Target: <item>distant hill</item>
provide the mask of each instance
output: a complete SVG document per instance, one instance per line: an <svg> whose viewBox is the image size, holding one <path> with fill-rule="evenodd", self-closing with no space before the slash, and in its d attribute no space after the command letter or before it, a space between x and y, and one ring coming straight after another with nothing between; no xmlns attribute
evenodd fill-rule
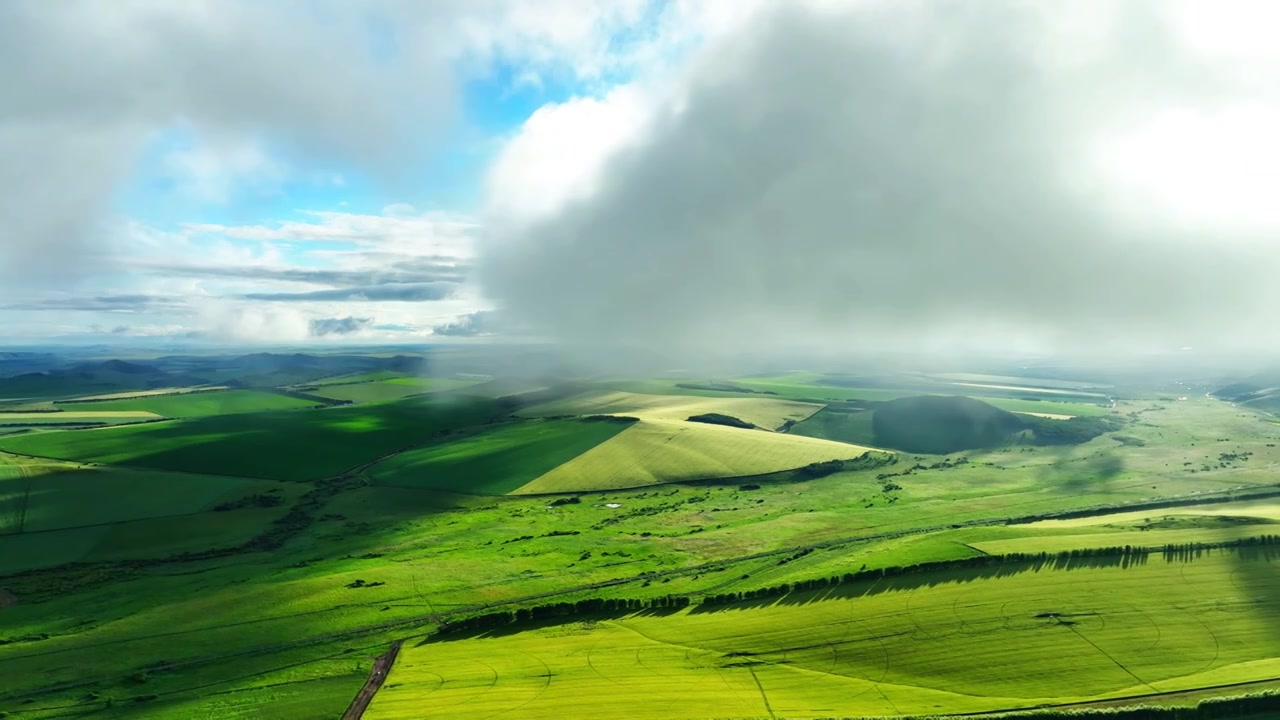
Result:
<svg viewBox="0 0 1280 720"><path fill-rule="evenodd" d="M965 450L998 446L1008 443L1014 435L1028 429L1028 423L1017 415L968 397L927 395L896 399L882 404L876 408L872 421L876 445L911 452L945 454Z"/></svg>
<svg viewBox="0 0 1280 720"><path fill-rule="evenodd" d="M203 378L181 373L171 373L150 365L119 360L78 363L66 368L20 374L0 379L0 399L36 397L58 397L197 385L205 383Z"/></svg>
<svg viewBox="0 0 1280 720"><path fill-rule="evenodd" d="M1105 433L1119 430L1125 422L1117 416L1080 416L1068 419L1053 419L1010 413L978 400L961 396L940 396L930 395L896 399L876 405L871 423L875 446L920 453L945 454L966 450L998 447L1014 442L1038 445L1072 445L1087 442Z"/></svg>
<svg viewBox="0 0 1280 720"><path fill-rule="evenodd" d="M1212 396L1218 399L1252 408L1280 414L1280 376L1272 375L1254 377L1247 380L1229 384L1212 392Z"/></svg>

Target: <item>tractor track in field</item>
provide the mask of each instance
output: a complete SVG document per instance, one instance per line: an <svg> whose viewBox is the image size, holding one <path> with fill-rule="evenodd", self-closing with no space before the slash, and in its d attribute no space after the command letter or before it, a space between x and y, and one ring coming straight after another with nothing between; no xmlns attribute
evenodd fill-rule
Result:
<svg viewBox="0 0 1280 720"><path fill-rule="evenodd" d="M247 648L233 652L187 659L168 663L166 669L188 668L239 658L266 654L384 631L438 623L450 617L461 616L562 596L595 591L641 582L721 570L738 563L784 556L808 549L815 550L938 532L951 529L1008 525L1054 518L1066 514L1072 517L1110 514L1184 505L1212 504L1280 496L1280 490L1256 493L1241 497L1237 488L1218 496L1196 493L1169 497L1157 500L1123 503L1012 518L993 518L843 537L799 546L794 546L664 570L563 588L547 592L514 597L494 602L459 606L452 609L302 638L285 642ZM118 674L62 683L0 695L2 701L17 700L127 679L135 673L134 669ZM0 665L25 659L25 654L0 658ZM46 655L80 651L84 648L73 647L39 654ZM1251 486L1257 488L1276 488L1274 483ZM425 635L417 632L400 639L406 640ZM138 638L124 638L112 644L128 642Z"/></svg>

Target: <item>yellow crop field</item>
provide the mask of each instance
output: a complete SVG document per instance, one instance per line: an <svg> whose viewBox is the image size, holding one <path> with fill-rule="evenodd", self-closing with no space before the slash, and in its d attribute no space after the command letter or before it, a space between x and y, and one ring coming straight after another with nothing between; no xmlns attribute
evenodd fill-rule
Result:
<svg viewBox="0 0 1280 720"><path fill-rule="evenodd" d="M590 450L544 474L516 490L511 494L537 494L626 488L689 480L756 475L797 468L811 463L856 457L870 448L805 437L692 422L665 420L643 420Z"/></svg>
<svg viewBox="0 0 1280 720"><path fill-rule="evenodd" d="M811 416L824 406L819 404L771 398L751 398L656 395L622 392L593 392L530 407L519 414L531 417L570 415L612 414L633 416L643 420L682 421L691 416L712 413L728 415L769 430L776 429L789 420L798 422Z"/></svg>

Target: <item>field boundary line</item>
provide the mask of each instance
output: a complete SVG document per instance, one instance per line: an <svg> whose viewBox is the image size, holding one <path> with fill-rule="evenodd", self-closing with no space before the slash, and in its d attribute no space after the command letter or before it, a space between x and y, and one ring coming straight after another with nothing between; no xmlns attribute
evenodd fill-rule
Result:
<svg viewBox="0 0 1280 720"><path fill-rule="evenodd" d="M776 720L777 717L772 708L765 691L753 667L748 666L748 670L759 692L762 701L767 712L772 720Z"/></svg>

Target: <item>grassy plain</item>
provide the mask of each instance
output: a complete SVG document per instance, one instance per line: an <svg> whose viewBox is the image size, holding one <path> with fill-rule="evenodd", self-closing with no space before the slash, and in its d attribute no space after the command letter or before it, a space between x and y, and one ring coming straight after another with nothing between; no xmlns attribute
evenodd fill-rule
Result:
<svg viewBox="0 0 1280 720"><path fill-rule="evenodd" d="M545 494L638 487L673 482L758 475L796 468L813 463L839 459L850 459L866 452L867 448L795 436L700 423L664 420L641 420L614 437L515 490L515 494Z"/></svg>
<svg viewBox="0 0 1280 720"><path fill-rule="evenodd" d="M171 418L186 418L247 413L261 411L310 408L316 406L315 402L282 394L258 390L227 390L196 393L192 392L160 396L137 397L125 399L62 403L58 406L67 412L113 411L149 413L153 415Z"/></svg>
<svg viewBox="0 0 1280 720"><path fill-rule="evenodd" d="M0 450L58 459L278 480L311 480L329 476L368 461L427 442L435 433L477 424L495 415L495 403L478 399L452 403L435 403L411 398L396 403L315 410L263 412L234 416L217 416L179 421L90 431L37 433L0 438Z"/></svg>
<svg viewBox="0 0 1280 720"><path fill-rule="evenodd" d="M113 543L100 548L86 542L89 565L12 574L0 570L0 586L19 601L0 610L1 638L23 639L0 645L0 709L25 719L89 714L109 718L336 717L390 641L430 631L434 614L545 593L566 593L521 604L599 596L638 597L732 591L883 566L974 555L973 543L1000 539L994 530L1048 534L1042 529L948 527L1057 510L1275 484L1280 426L1223 403L1198 398L1187 403L1122 403L1121 412L1140 414L1123 432L1145 444L1120 444L1107 435L1075 448L1024 448L964 454L968 464L941 464L941 457L904 455L897 465L794 482L669 485L599 492L575 504L551 507L546 497L474 497L406 487L351 487L302 510L306 519L278 548L197 560L116 560L169 555L146 545L146 523L162 523L176 547L191 518L154 518L107 523ZM751 701L754 668L777 716L807 717L884 693L895 702L928 684L911 676L938 651L946 687L930 687L937 704L956 710L1008 695L997 672L1024 639L1040 648L1031 689L1012 698L1042 697L1060 667L1045 668L1043 658L1079 658L1082 675L1065 675L1081 692L1096 687L1110 694L1127 676L1117 667L1110 675L1072 626L1156 688L1248 678L1247 655L1278 636L1249 605L1232 604L1231 598L1273 597L1274 564L1241 562L1226 577L1185 565L1187 584L1168 596L1184 610L1137 604L1169 636L1137 662L1130 657L1156 642L1122 603L1161 602L1164 586L1180 581L1153 572L1163 560L1154 557L1144 567L1032 572L1004 578L920 577L921 587L859 596L794 596L759 607L726 607L722 612L614 619L653 637L661 649L695 639L699 649L659 650L606 655L614 640L600 643L600 670L618 680L654 668L691 699L718 696L717 717ZM157 453L140 443L211 443L205 463L253 476L264 465L289 465L288 478L336 444L351 456L374 459L413 442L381 452L379 435L463 443L471 433L437 437L420 406L392 403L330 410L241 415L216 426L210 419L141 426L231 433L248 427L251 436L206 438L126 433L108 453ZM408 659L427 661L422 652L459 652L454 679L474 682L464 656L513 641L566 674L522 710L513 711L518 683L541 681L501 662L480 658L503 672L493 691L451 709L465 714L482 705L510 718L545 712L565 697L557 683L595 674L578 656L562 658L521 632L504 637L429 644ZM1010 618L1025 620L1036 597L1065 598L1076 581L1095 571L1117 573L1124 586L1100 576L1080 586L1099 589L1102 630L1092 615L1071 626L1000 630L993 610L965 595L932 595L932 590L1034 599L1011 606ZM898 633L887 678L863 694L853 670L875 665L879 643L847 643L817 662L798 637L828 638L817 625L844 623L862 638L861 621ZM201 530L204 547L229 546L272 525L277 508L198 513L199 522L222 523ZM1164 656L1206 661L1192 632L1200 615L1222 639L1223 663L1197 675L1149 665ZM598 686L580 685L582 706L598 701L606 718L630 708L653 713L657 703L601 678ZM690 670L681 658L716 660L740 649L762 664ZM350 428L290 427L281 418L338 418ZM0 438L0 445L65 436L113 435L117 429ZM723 674L752 683L744 697L729 696ZM17 554L39 551L46 533L27 533ZM991 679L956 666L975 657L994 670ZM466 686L449 684L435 700L462 700ZM762 438L802 438L682 422ZM1125 647L1109 633L1113 623L1137 640ZM476 425L470 415L433 425ZM1066 580L1018 589L1057 573ZM1220 454L1243 452L1249 459L1223 462ZM980 694L952 700L962 685ZM795 549L840 540L802 555ZM1186 593L1205 592L1203 608ZM193 663L165 670L156 663ZM667 703L668 717L685 706ZM312 484L285 485L301 493Z"/></svg>
<svg viewBox="0 0 1280 720"><path fill-rule="evenodd" d="M500 495L518 489L536 478L622 432L629 426L625 423L594 420L539 420L535 419L496 425L454 441L401 453L371 467L365 474L379 484L437 489L463 493Z"/></svg>
<svg viewBox="0 0 1280 720"><path fill-rule="evenodd" d="M1159 557L1127 566L1085 563L1066 569L1025 565L987 571L955 570L925 578L895 578L753 602L550 627L494 637L443 641L407 647L367 715L370 719L503 717L542 718L618 713L635 718L701 717L816 717L989 711L1081 702L1090 699L1152 695L1207 685L1270 679L1280 668L1280 579L1275 552L1210 551L1195 559L1167 562Z"/></svg>

